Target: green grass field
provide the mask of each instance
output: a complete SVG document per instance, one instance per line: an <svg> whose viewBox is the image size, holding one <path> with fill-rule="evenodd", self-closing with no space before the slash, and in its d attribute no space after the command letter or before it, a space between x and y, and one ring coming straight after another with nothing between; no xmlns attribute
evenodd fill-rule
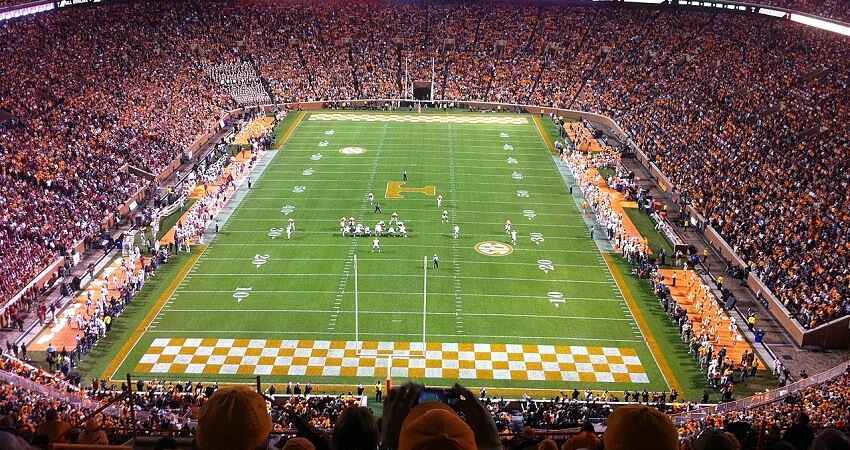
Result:
<svg viewBox="0 0 850 450"><path fill-rule="evenodd" d="M311 381L325 385L371 384L385 378L390 354L394 382L411 379L438 386L459 382L469 386L535 389L593 388L665 390L669 388L618 288L531 115L411 114L426 121L415 123L377 112L370 122L361 113L307 113L280 151L267 154L271 161L235 209L226 212L221 229L120 364L115 379L129 373L141 377L249 382L253 375L262 375L265 382ZM342 237L338 219L345 215L372 228L380 219L389 222L393 211L407 224L408 237L380 237L381 252L372 251L372 237ZM515 246L503 229L509 218L518 234ZM398 199L390 185L402 181L402 171L409 173ZM371 192L382 206L382 214L375 213L366 195ZM297 226L289 241L283 231L290 217ZM359 307L359 321L355 322L355 283ZM441 210L449 211L449 223L441 223ZM340 152L343 148L363 148L364 153ZM423 302L427 301L423 351ZM433 269L432 255L439 255L439 269ZM453 225L460 226L460 237L453 238ZM438 209L436 195L444 196L442 207Z"/></svg>

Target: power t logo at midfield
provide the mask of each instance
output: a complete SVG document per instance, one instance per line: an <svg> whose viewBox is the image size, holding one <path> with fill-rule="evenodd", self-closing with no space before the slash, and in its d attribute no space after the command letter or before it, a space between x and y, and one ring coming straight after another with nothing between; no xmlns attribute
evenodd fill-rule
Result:
<svg viewBox="0 0 850 450"><path fill-rule="evenodd" d="M406 182L398 182L394 181L392 182L388 182L385 197L388 198L404 198L403 193L414 192L432 196L435 195L435 186L426 186L421 188L407 187L403 187Z"/></svg>
<svg viewBox="0 0 850 450"><path fill-rule="evenodd" d="M479 253L488 256L504 256L508 255L513 252L513 248L508 244L500 242L492 241L484 241L486 242L481 242L475 245L475 250Z"/></svg>

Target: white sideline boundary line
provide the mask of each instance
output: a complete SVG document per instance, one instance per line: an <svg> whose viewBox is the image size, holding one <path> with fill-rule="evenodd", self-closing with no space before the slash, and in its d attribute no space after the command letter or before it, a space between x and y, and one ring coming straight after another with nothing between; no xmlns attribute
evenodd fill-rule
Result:
<svg viewBox="0 0 850 450"><path fill-rule="evenodd" d="M485 335L431 334L430 336L436 337L457 339L460 337L465 338L499 340L521 340L528 341L533 339L539 344L539 340L546 341L574 341L578 342L589 341L618 342L627 342L631 343L644 342L643 339L618 339L551 336L537 336L531 337L527 336L499 335ZM203 333L216 334L239 334L243 335L248 334L256 336L267 335L295 335L308 336L312 334L324 336L322 339L328 339L328 333L315 333L300 331L265 331L259 332L255 330L204 330L200 331L190 330L150 330L149 333L166 334L184 334L188 333L196 335ZM397 337L421 337L421 333L393 333L392 336ZM365 333L361 331L359 334L369 336L386 337L386 333ZM354 336L354 332L333 332L333 336Z"/></svg>

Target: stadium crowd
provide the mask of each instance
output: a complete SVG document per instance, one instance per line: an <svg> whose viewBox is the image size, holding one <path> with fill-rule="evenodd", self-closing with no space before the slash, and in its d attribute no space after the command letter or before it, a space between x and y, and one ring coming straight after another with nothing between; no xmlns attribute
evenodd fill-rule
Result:
<svg viewBox="0 0 850 450"><path fill-rule="evenodd" d="M846 171L847 123L850 113L850 47L847 38L769 18L664 9L568 8L553 6L442 4L345 5L315 2L283 5L226 3L207 9L194 2L136 2L63 10L0 23L0 35L11 51L0 63L0 108L12 118L0 119L0 150L3 160L0 176L0 293L4 301L12 297L50 261L66 253L78 240L94 235L119 206L145 186L145 180L126 169L127 164L157 174L236 102L202 71L206 64L252 63L278 102L406 96L405 81L430 80L433 66L437 99L526 103L601 112L614 118L676 185L683 200L695 204L805 327L814 327L850 312L850 243L846 238L850 225L850 172ZM725 421L766 419L786 428L792 412L804 411L820 426L846 422L847 376L822 388L805 392L797 401L727 414ZM78 418L76 409L30 398L30 393L3 383L2 412L19 415L21 429L32 429L52 406ZM847 12L836 2L807 2L802 6L827 7L840 18ZM38 401L46 402L23 420L17 408Z"/></svg>
<svg viewBox="0 0 850 450"><path fill-rule="evenodd" d="M839 150L848 142L842 127L848 116L848 38L769 18L654 9L526 7L498 4L487 8L457 3L434 5L341 5L310 2L303 5L223 4L216 8L200 8L192 2L173 7L144 2L131 5L105 5L93 10L74 8L2 23L2 31L15 49L34 49L47 40L48 55L19 50L1 63L3 72L17 74L0 82L0 108L13 116L4 122L0 143L6 165L0 182L10 194L2 206L4 220L0 226L4 297L8 298L50 261L81 239L98 231L104 218L145 185L142 179L123 168L128 164L156 174L217 118L219 110L237 104L203 72L203 67L237 67L244 74L256 69L278 102L408 96L408 82L430 79L433 66L437 99L528 103L602 112L616 119L677 186L683 200L695 204L805 327L813 327L848 313L848 244L843 238L850 226L847 172ZM236 36L223 33L220 23L253 32ZM626 24L627 32L609 33L608 23ZM46 37L42 30L60 27L68 32ZM573 25L567 34L559 27L564 19ZM133 17L146 17L127 32ZM128 42L113 42L118 35L132 36ZM82 41L96 28L98 39ZM18 148L39 148L39 152L18 152ZM86 21L74 20L81 14L92 15Z"/></svg>
<svg viewBox="0 0 850 450"><path fill-rule="evenodd" d="M79 428L71 429L103 402L131 390L136 410L136 427L141 433L193 437L199 442L205 439L203 428L208 403L215 403L219 385L187 382L137 381L135 387L123 384L120 388L95 379L89 387L77 394L90 401L84 403L69 397L60 399L10 383L0 384L0 431L12 433L34 444L48 442L87 442L91 439L119 443L128 438L130 421L126 396ZM449 404L464 414L471 426L489 423L493 439L492 448L536 448L548 432L570 429L597 434L589 423L607 424L609 432L618 426L618 418L627 411L675 408L678 394L672 391L665 406L666 394L650 394L624 391L625 404L608 404L618 400L613 394L574 390L552 400L534 400L529 397L512 401L489 399L483 389L480 397L456 386L450 396L462 395L463 400L449 400ZM765 448L772 448L781 440L789 440L795 448L806 449L815 437L815 430L846 427L848 402L850 398L850 376L848 372L828 382L793 393L776 402L682 421L676 427L666 419L677 444L669 449L690 449L701 436L713 429L729 431L744 445L735 448L755 448L761 426L766 427ZM340 433L351 432L350 414L356 413L369 421L375 439L393 440L393 426L387 427L398 413L414 410L418 395L404 395L403 391L422 388L408 384L392 390L385 402L383 432L368 409L358 406L353 396L301 395L274 396L273 387L264 393L277 399L271 403L254 393L260 406L251 413L240 411L240 402L231 403L227 410L238 414L219 424L223 429L258 418L268 422L269 427L250 439L264 440L271 430L284 436L278 448L293 434L308 439L318 448L343 448ZM0 371L13 373L42 385L60 389L69 389L61 380L40 372L12 359L3 357L0 361ZM801 427L810 430L801 447L794 431ZM560 435L566 448L575 437L574 433ZM221 394L231 395L233 388L225 388ZM473 414L468 409L473 406L479 410ZM602 436L609 447L607 432Z"/></svg>

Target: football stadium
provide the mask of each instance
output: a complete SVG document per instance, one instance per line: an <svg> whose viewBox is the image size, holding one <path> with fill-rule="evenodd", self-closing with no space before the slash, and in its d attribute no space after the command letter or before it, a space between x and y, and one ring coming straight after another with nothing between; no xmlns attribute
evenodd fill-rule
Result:
<svg viewBox="0 0 850 450"><path fill-rule="evenodd" d="M224 0L220 1L0 0L0 35L6 49L0 64L0 183L0 449L581 449L849 449L850 383L850 134L850 5L837 1L636 1Z"/></svg>

